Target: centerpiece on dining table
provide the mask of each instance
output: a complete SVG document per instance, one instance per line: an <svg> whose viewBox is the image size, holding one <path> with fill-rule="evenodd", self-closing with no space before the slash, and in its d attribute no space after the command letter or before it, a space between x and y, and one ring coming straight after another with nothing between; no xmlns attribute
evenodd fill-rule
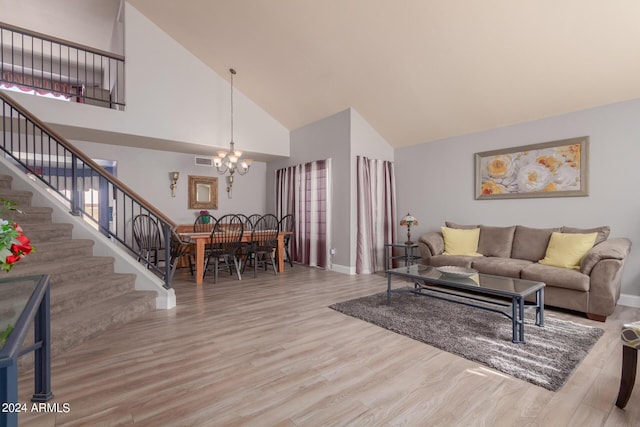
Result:
<svg viewBox="0 0 640 427"><path fill-rule="evenodd" d="M209 224L211 218L208 210L201 210L200 209L199 214L201 217L201 222L204 224Z"/></svg>

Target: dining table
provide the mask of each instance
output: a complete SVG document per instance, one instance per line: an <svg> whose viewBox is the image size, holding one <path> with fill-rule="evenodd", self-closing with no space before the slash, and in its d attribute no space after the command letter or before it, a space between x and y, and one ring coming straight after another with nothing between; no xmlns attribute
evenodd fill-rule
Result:
<svg viewBox="0 0 640 427"><path fill-rule="evenodd" d="M181 239L193 243L195 247L195 282L200 286L203 282L204 274L205 252L207 244L211 244L211 232L194 232L191 224L191 231L188 231L186 226L179 226L177 232ZM287 232L278 232L277 241L276 253L277 271L280 272L284 271L284 236L293 234L289 231ZM243 243L252 241L253 231L243 231L242 240Z"/></svg>

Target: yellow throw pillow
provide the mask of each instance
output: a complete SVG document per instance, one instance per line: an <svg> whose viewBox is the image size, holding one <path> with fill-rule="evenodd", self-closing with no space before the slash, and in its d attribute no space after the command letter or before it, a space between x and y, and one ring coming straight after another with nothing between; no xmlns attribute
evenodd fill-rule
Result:
<svg viewBox="0 0 640 427"><path fill-rule="evenodd" d="M548 245L545 257L539 261L540 264L575 269L579 269L581 260L585 255L593 246L598 233L577 234L553 232Z"/></svg>
<svg viewBox="0 0 640 427"><path fill-rule="evenodd" d="M455 229L453 228L443 227L441 228L444 239L444 255L480 256L483 255L477 252L480 230L479 228L471 229Z"/></svg>

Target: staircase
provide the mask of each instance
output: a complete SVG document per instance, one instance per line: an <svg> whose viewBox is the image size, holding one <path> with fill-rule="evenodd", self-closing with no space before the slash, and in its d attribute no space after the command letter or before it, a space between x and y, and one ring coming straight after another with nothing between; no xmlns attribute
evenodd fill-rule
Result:
<svg viewBox="0 0 640 427"><path fill-rule="evenodd" d="M9 273L0 272L0 277L7 277L49 273L51 286L51 351L53 357L109 329L119 327L144 313L155 310L156 291L134 291L135 275L114 272L114 257L93 256L94 240L72 239L72 224L52 223L52 208L31 206L32 192L11 190L12 176L0 175L0 197L17 203L17 208L22 212L10 211L0 216L16 221L23 229L35 249L31 254L19 261Z"/></svg>

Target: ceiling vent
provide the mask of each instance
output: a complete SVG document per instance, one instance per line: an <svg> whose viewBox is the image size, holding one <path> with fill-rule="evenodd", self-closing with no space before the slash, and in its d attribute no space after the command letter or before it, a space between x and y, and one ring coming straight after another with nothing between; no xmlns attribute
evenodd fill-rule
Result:
<svg viewBox="0 0 640 427"><path fill-rule="evenodd" d="M209 167L213 166L213 161L211 157L207 157L195 156L195 165L203 166L207 166Z"/></svg>

